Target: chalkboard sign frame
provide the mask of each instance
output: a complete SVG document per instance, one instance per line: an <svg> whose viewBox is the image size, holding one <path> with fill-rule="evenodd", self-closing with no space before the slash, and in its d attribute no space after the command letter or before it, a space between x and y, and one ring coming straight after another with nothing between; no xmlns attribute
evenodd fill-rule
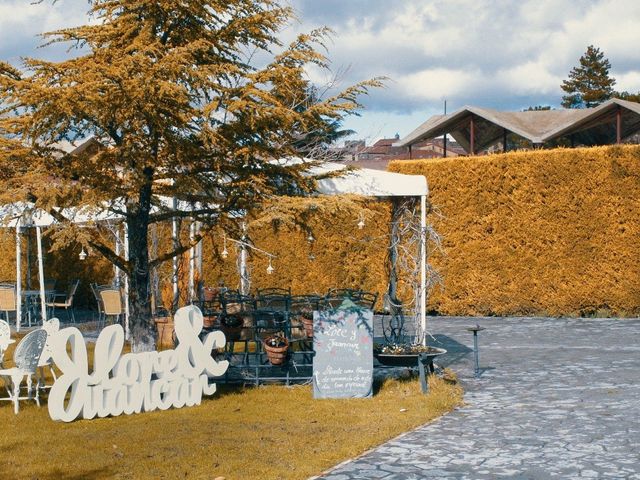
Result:
<svg viewBox="0 0 640 480"><path fill-rule="evenodd" d="M330 309L314 312L314 331L313 386L314 398L367 398L372 396L373 390L373 311L359 307L347 300L337 309Z"/></svg>

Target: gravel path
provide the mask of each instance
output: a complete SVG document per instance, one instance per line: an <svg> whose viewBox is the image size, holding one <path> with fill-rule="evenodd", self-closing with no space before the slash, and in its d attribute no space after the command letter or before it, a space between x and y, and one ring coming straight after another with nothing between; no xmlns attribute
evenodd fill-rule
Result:
<svg viewBox="0 0 640 480"><path fill-rule="evenodd" d="M319 478L337 480L366 479L514 479L595 478L640 479L640 319L628 319L451 318L430 319L430 330L450 353L439 362L457 371L465 389L466 406L434 422L389 442L355 460L343 464ZM487 368L477 380L473 376L472 334L464 330L477 322L488 329L479 334L480 365Z"/></svg>

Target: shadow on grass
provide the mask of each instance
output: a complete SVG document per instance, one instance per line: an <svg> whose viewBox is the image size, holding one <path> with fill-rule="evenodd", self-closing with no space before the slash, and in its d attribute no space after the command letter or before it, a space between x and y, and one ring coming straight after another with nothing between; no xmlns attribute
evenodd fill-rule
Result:
<svg viewBox="0 0 640 480"><path fill-rule="evenodd" d="M22 469L3 468L2 477L8 479L17 479L28 478L34 480L74 480L97 479L113 479L117 471L110 467L106 467L98 469L90 469L82 470L76 462L74 465L69 465L69 470L73 470L73 472L65 471L58 468L43 472L26 471Z"/></svg>

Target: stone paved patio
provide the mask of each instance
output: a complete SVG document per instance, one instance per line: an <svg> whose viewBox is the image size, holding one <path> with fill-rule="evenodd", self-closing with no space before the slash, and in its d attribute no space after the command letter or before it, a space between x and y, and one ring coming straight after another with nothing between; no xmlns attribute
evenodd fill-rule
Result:
<svg viewBox="0 0 640 480"><path fill-rule="evenodd" d="M466 390L466 406L436 421L385 444L357 459L343 464L320 478L336 480L367 479L514 479L595 478L640 479L640 319L578 319L488 318L476 321L488 329L480 334L480 365L487 368L478 380L473 378L472 334L464 329L475 324L476 319L437 318L431 320L430 329L450 352L441 362L457 371Z"/></svg>

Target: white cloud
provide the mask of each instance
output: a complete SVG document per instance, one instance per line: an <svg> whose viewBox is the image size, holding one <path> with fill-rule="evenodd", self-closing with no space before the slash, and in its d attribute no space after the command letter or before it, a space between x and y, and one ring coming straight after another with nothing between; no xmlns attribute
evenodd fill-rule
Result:
<svg viewBox="0 0 640 480"><path fill-rule="evenodd" d="M43 57L48 59L59 58L66 55L66 47L56 46L43 49L37 49L45 41L37 35L65 27L76 26L88 22L87 14L88 6L87 2L82 0L60 0L54 3L50 0L45 0L40 3L33 3L22 0L5 0L0 5L0 59L16 63L21 56Z"/></svg>
<svg viewBox="0 0 640 480"><path fill-rule="evenodd" d="M616 89L620 91L634 92L640 92L640 71L633 71L631 72L615 75L617 81L616 85Z"/></svg>
<svg viewBox="0 0 640 480"><path fill-rule="evenodd" d="M442 68L437 68L422 71L407 75L398 80L398 88L395 89L398 93L403 92L407 96L418 99L424 99L435 102L440 101L445 98L459 96L467 91L485 83L486 79L481 72L476 72L464 70L458 70Z"/></svg>
<svg viewBox="0 0 640 480"><path fill-rule="evenodd" d="M380 75L392 78L386 89L372 92L364 101L368 108L354 124L365 126L369 120L390 129L382 135L407 134L400 127L420 114L441 111L444 97L454 109L467 104L514 110L537 104L559 105L562 94L560 84L590 43L600 47L612 64L611 74L617 79L617 89L635 92L640 91L640 2L636 0L525 0L514 2L478 0L289 0L298 11L299 23L294 22L282 35L287 42L299 33L325 24L336 32L333 42L328 43L333 73L324 73L310 68L309 77L323 84L339 71L343 86ZM34 50L36 33L86 21L87 0L50 0L34 5L22 0L6 0L0 3L0 59L13 61L21 55L60 57L64 50ZM395 128L383 120L384 115L388 116Z"/></svg>
<svg viewBox="0 0 640 480"><path fill-rule="evenodd" d="M509 92L524 95L546 95L553 94L561 83L562 78L552 74L548 64L542 60L530 61L498 71L491 81L501 85Z"/></svg>

